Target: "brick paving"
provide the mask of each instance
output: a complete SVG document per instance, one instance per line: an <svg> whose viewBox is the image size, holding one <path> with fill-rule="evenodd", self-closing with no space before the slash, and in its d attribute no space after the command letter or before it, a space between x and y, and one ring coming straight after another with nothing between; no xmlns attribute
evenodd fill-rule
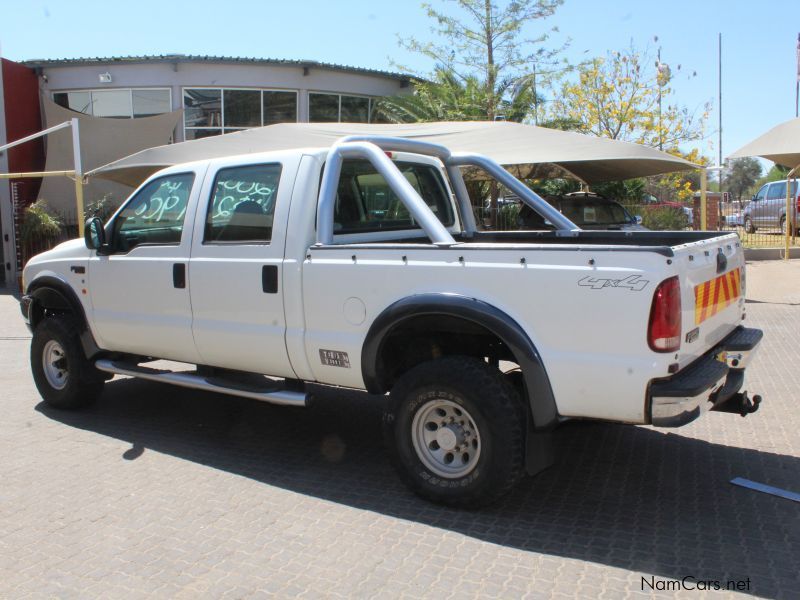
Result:
<svg viewBox="0 0 800 600"><path fill-rule="evenodd" d="M82 598L421 597L454 598L578 597L609 598L653 595L641 577L662 586L688 575L700 580L750 580L749 594L773 599L800 596L800 509L796 503L730 485L729 480L739 476L800 492L800 423L796 400L800 306L795 300L800 283L788 287L795 296L776 294L768 279L784 272L774 266L751 268L748 284L748 323L766 329L766 341L748 373L748 389L764 394L762 409L751 417L712 413L684 428L672 430L578 422L563 426L556 434L557 462L553 468L525 482L501 504L481 511L454 511L426 503L405 490L390 468L379 437L382 398L322 389L312 409L287 408L122 378L109 383L98 406L81 412L56 412L41 404L28 370L28 338L12 295L0 296L0 598L53 597ZM679 594L689 598L727 594L695 592Z"/></svg>

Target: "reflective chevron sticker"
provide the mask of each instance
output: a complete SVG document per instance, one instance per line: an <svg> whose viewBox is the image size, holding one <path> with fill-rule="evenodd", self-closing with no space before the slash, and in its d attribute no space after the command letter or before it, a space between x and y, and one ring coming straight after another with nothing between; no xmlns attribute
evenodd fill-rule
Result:
<svg viewBox="0 0 800 600"><path fill-rule="evenodd" d="M735 269L723 275L694 287L695 301L695 324L698 325L723 310L741 296L740 275L740 269Z"/></svg>

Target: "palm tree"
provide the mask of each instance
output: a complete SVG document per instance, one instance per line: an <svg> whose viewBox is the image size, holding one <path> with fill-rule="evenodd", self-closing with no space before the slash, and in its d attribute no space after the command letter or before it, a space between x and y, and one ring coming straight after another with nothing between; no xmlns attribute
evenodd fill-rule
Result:
<svg viewBox="0 0 800 600"><path fill-rule="evenodd" d="M374 122L405 123L441 121L461 121L486 120L486 89L476 76L461 78L451 71L437 68L432 81L421 81L417 83L413 94L384 97L379 100L373 110L373 118Z"/></svg>

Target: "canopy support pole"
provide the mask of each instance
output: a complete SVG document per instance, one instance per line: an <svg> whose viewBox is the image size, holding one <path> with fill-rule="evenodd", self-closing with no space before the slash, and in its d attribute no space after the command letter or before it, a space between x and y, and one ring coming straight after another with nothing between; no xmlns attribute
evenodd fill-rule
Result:
<svg viewBox="0 0 800 600"><path fill-rule="evenodd" d="M784 260L789 260L790 241L790 237L796 235L797 219L797 213L796 206L793 210L792 203L792 177L800 168L799 164L789 171L787 175L786 194L786 208L784 220L785 247Z"/></svg>
<svg viewBox="0 0 800 600"><path fill-rule="evenodd" d="M700 229L704 231L707 229L707 171L705 167L700 170L700 182L701 186L700 209L701 213L700 218Z"/></svg>
<svg viewBox="0 0 800 600"><path fill-rule="evenodd" d="M37 139L64 128L71 127L72 133L74 164L74 170L65 171L35 172L14 173L0 174L0 179L35 178L50 176L60 176L75 177L76 205L79 236L84 237L84 204L82 163L80 149L79 118L72 118L71 120L20 139L0 147L1 152L32 140Z"/></svg>

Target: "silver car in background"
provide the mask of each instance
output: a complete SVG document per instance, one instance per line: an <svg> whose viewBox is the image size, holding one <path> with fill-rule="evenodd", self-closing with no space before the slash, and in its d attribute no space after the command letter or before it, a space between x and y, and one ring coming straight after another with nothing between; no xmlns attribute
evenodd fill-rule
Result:
<svg viewBox="0 0 800 600"><path fill-rule="evenodd" d="M786 231L786 205L787 179L764 184L745 208L742 214L742 223L747 233L753 233L759 228L779 228L784 235ZM797 180L792 180L791 184L792 212L790 222L796 225L790 225L790 233L796 226L799 201Z"/></svg>

